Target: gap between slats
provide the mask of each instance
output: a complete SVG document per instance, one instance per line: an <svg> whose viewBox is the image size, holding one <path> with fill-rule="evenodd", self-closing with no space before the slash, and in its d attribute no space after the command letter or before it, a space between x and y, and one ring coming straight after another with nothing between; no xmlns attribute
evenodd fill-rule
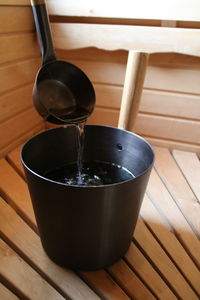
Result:
<svg viewBox="0 0 200 300"><path fill-rule="evenodd" d="M12 291L6 286L0 282L0 294L2 298L2 300L20 300L14 292Z"/></svg>
<svg viewBox="0 0 200 300"><path fill-rule="evenodd" d="M200 203L200 163L198 158L195 153L188 153L184 151L174 150L172 153L174 158L182 172L187 181L197 198Z"/></svg>

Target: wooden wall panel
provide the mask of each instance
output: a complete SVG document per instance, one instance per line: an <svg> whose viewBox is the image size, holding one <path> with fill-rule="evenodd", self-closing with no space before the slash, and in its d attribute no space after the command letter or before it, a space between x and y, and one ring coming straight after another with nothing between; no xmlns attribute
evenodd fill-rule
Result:
<svg viewBox="0 0 200 300"><path fill-rule="evenodd" d="M166 91L150 90L144 89L141 101L140 111L149 113L153 114L157 114L170 116L189 119L200 120L200 95L196 95L180 93L175 93L170 91L164 92Z"/></svg>
<svg viewBox="0 0 200 300"><path fill-rule="evenodd" d="M170 139L181 142L195 143L200 140L199 121L193 121L183 120L175 118L164 117L139 113L136 120L136 124L135 131L139 134L151 137L155 136L158 138ZM118 121L119 111L110 109L101 108L97 107L89 119L89 123L92 124L94 123L107 125L112 126L117 126Z"/></svg>
<svg viewBox="0 0 200 300"><path fill-rule="evenodd" d="M0 0L0 5L9 5L14 6L12 5L23 6L28 6L26 5L30 6L30 0Z"/></svg>
<svg viewBox="0 0 200 300"><path fill-rule="evenodd" d="M15 116L22 111L32 106L32 91L33 85L32 83L28 85L24 87L24 86L18 89L14 89L13 91L3 94L0 98L0 123L6 120Z"/></svg>
<svg viewBox="0 0 200 300"><path fill-rule="evenodd" d="M167 92L153 89L152 90L144 88L141 100L140 111L146 113L170 116L182 118L194 120L200 120L200 111L199 107L200 103L200 96L196 95L180 93ZM98 84L94 84L96 95L96 105L100 107L120 109L121 99L122 95L123 87L119 86L106 85Z"/></svg>
<svg viewBox="0 0 200 300"><path fill-rule="evenodd" d="M200 122L196 121L182 120L182 119L157 116L145 114L140 113L137 118L135 130L140 134L147 136L154 136L166 139L171 139L177 141L181 141L191 143L200 143Z"/></svg>
<svg viewBox="0 0 200 300"><path fill-rule="evenodd" d="M32 11L31 7L26 6L22 7L18 6L1 6L0 9L0 21L1 19L0 26L0 33L20 32L31 31L35 30L35 27L32 15ZM16 0L17 3L15 4L20 3L20 0ZM27 4L29 3L30 5L30 0L27 0ZM8 0L3 2L8 3Z"/></svg>
<svg viewBox="0 0 200 300"><path fill-rule="evenodd" d="M180 55L174 54L151 55L150 58L144 85L136 128L137 132L149 139L152 143L172 146L173 145L181 149L185 149L198 151L200 147L200 80L200 69L199 58ZM124 51L115 51L107 52L92 48L83 50L67 51L58 51L58 53L63 60L69 61L80 67L90 78L93 81L97 97L96 102L96 109L87 122L106 125L117 126L126 66L127 53Z"/></svg>
<svg viewBox="0 0 200 300"><path fill-rule="evenodd" d="M39 48L36 42L36 35L33 33L14 33L16 34L12 34L0 35L0 45L1 43L0 51L1 63L6 63L14 60L23 59L30 58L28 57L40 56L40 53Z"/></svg>
<svg viewBox="0 0 200 300"><path fill-rule="evenodd" d="M4 155L18 145L28 138L34 133L44 128L44 122L42 118L40 118L33 107L32 100L32 89L36 75L41 63L39 48L34 30L34 26L31 7L29 2L29 6L1 6L0 13L0 76L1 80L0 91L0 156ZM17 3L20 5L20 1Z"/></svg>
<svg viewBox="0 0 200 300"><path fill-rule="evenodd" d="M170 68L153 66L149 66L147 70L144 86L145 88L179 92L189 93L196 94L200 94L200 68L196 69L180 68ZM125 74L126 66L125 64L109 61L111 62L93 61L87 61L79 59L79 60L70 59L69 61L80 67L91 79L95 83L99 83L123 86ZM68 60L68 58L66 57L63 59Z"/></svg>
<svg viewBox="0 0 200 300"><path fill-rule="evenodd" d="M34 82L35 77L40 65L40 59L36 58L32 58L34 59L30 59L17 61L15 63L9 64L0 65L0 79L1 77L0 93L8 92L9 91L24 85L29 84Z"/></svg>
<svg viewBox="0 0 200 300"><path fill-rule="evenodd" d="M36 127L42 122L41 118L37 113L34 108L31 107L31 108L10 118L5 122L1 124L0 129L0 137L1 135L0 144L0 148L2 148L10 143L22 135L29 131L35 127Z"/></svg>

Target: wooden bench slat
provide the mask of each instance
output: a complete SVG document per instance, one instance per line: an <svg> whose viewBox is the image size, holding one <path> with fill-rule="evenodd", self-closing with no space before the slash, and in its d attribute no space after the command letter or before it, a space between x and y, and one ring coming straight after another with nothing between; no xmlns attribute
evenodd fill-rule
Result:
<svg viewBox="0 0 200 300"><path fill-rule="evenodd" d="M114 300L126 300L130 299L109 275L105 270L97 270L99 271L85 272L81 272L82 276L83 276L84 280L88 281L89 285L93 287L98 293L100 295L101 299Z"/></svg>
<svg viewBox="0 0 200 300"><path fill-rule="evenodd" d="M184 151L174 150L173 153L173 155L176 161L183 173L192 189L196 196L199 201L200 201L200 163L198 158L196 154Z"/></svg>
<svg viewBox="0 0 200 300"><path fill-rule="evenodd" d="M141 209L140 214L145 221L145 223L155 235L157 239L162 246L174 262L179 269L184 275L196 291L200 293L200 289L199 280L200 275L199 271L196 266L193 262L172 231L170 225L164 220L150 200L147 195L145 195Z"/></svg>
<svg viewBox="0 0 200 300"><path fill-rule="evenodd" d="M138 300L144 300L144 299L148 300L152 300L156 299L149 289L143 283L128 266L124 261L125 260L120 260L120 261L114 264L108 268L109 273L111 273L112 277L114 277L117 282L121 284L119 285L124 287L123 288L131 298Z"/></svg>
<svg viewBox="0 0 200 300"><path fill-rule="evenodd" d="M0 239L0 270L3 277L6 280L17 289L20 289L20 292L26 297L30 299L50 299L54 300L61 299L65 299L51 286L34 270L18 255L4 242Z"/></svg>
<svg viewBox="0 0 200 300"><path fill-rule="evenodd" d="M174 295L174 294L169 288L168 286L154 269L150 263L139 250L132 242L125 256L126 261L127 261L131 268L133 268L141 277L145 282L151 289L159 299L164 300L174 300L178 298Z"/></svg>
<svg viewBox="0 0 200 300"><path fill-rule="evenodd" d="M179 296L180 298L185 299L198 299L197 295L196 295L187 282L183 276L176 267L160 246L156 239L153 239L149 233L147 228L143 221L139 217L137 224L135 232L134 237L137 242L153 263L158 269L168 283L169 283ZM196 276L194 283L199 291L200 293L199 280L200 272L196 271Z"/></svg>
<svg viewBox="0 0 200 300"><path fill-rule="evenodd" d="M86 299L91 300L96 300L100 298L94 294L88 287L75 273L68 269L62 268L54 263L48 258L43 249L40 240L39 236L28 226L4 200L0 198L0 230L5 239L7 239L7 243L11 244L15 249L19 249L19 252L31 262L31 265L35 266L40 272L44 274L62 290L65 295L71 299L77 300L82 300Z"/></svg>
<svg viewBox="0 0 200 300"><path fill-rule="evenodd" d="M12 166L20 175L21 177L25 179L24 169L23 168L22 164L20 160L20 154L22 147L22 145L20 145L20 146L16 148L12 151L8 153L6 158L7 158L8 161Z"/></svg>
<svg viewBox="0 0 200 300"><path fill-rule="evenodd" d="M6 199L9 203L26 221L29 225L36 230L36 223L34 214L31 201L26 183L25 182L15 171L9 164L6 160L2 159L0 161L0 189Z"/></svg>
<svg viewBox="0 0 200 300"><path fill-rule="evenodd" d="M171 196L165 187L165 186L158 175L154 169L152 171L147 189L147 193L150 198L164 219L165 218L170 223L172 227L171 229L175 231L176 236L181 242L187 250L190 255L198 266L200 262L200 245L199 241L179 209Z"/></svg>
<svg viewBox="0 0 200 300"><path fill-rule="evenodd" d="M19 298L15 295L1 283L0 284L0 292L1 300L19 300Z"/></svg>
<svg viewBox="0 0 200 300"><path fill-rule="evenodd" d="M158 147L154 147L155 155L156 159L155 160L155 167L159 175L165 184L165 185L176 202L179 208L182 212L186 218L188 222L192 227L196 234L200 237L200 206L196 198L178 166L170 153L168 149ZM200 180L200 173L198 181L198 176L196 176L199 184ZM196 163L192 168L193 171L196 167ZM189 153L190 157L194 155Z"/></svg>

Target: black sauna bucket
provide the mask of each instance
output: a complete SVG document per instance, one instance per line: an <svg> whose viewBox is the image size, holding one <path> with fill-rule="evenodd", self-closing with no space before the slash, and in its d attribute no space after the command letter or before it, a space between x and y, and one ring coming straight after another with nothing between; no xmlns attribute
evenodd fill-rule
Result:
<svg viewBox="0 0 200 300"><path fill-rule="evenodd" d="M122 257L127 251L131 241L154 158L154 154L150 145L142 138L130 132L116 128L96 125L86 125L85 130L84 161L96 161L111 162L125 167L137 177L126 181L118 183L93 187L81 186L70 186L47 179L43 175L46 171L58 168L76 161L77 157L76 137L77 131L75 126L55 128L41 133L28 140L22 150L21 157L28 183L30 193L43 247L50 258L59 265L82 270L95 270L110 265Z"/></svg>

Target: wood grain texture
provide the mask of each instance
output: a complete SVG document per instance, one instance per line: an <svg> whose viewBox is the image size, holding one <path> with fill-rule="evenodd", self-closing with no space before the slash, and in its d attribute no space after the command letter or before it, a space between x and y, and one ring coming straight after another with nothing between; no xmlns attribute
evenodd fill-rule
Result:
<svg viewBox="0 0 200 300"><path fill-rule="evenodd" d="M6 6L1 6L0 13L0 18L1 22L0 23L0 33L8 33L29 31L33 31L35 28L32 11L31 7L10 6L4 5ZM16 3L20 3L21 0L16 1ZM30 4L29 0L27 0L27 4ZM4 0L5 4L9 2Z"/></svg>
<svg viewBox="0 0 200 300"><path fill-rule="evenodd" d="M30 130L25 132L25 133L21 135L16 138L11 142L5 146L1 149L0 150L0 158L3 157L5 157L7 153L11 151L23 143L28 139L32 137L34 135L44 130L45 129L45 125L43 122L41 123Z"/></svg>
<svg viewBox="0 0 200 300"><path fill-rule="evenodd" d="M156 146L167 148L170 150L177 149L194 152L196 152L196 154L200 156L200 149L199 145L195 144L187 143L183 143L166 139L151 137L150 137L143 135L143 136L151 145Z"/></svg>
<svg viewBox="0 0 200 300"><path fill-rule="evenodd" d="M128 51L122 49L114 51L108 51L98 48L92 47L83 48L70 50L64 49L57 49L57 54L60 59L64 58L71 59L79 59L96 61L100 60L109 62L113 61L113 62L126 64L127 61ZM177 68L177 67L181 68L185 67L186 68L200 68L200 58L198 57L181 54L175 53L156 53L154 54L149 54L149 65L156 66Z"/></svg>
<svg viewBox="0 0 200 300"><path fill-rule="evenodd" d="M159 275L152 267L149 261L145 257L133 243L132 242L125 256L125 259L132 268L137 271L137 272L146 283L152 290L156 295L158 295L159 299L166 300L173 299L177 299L173 292L171 291L167 285Z"/></svg>
<svg viewBox="0 0 200 300"><path fill-rule="evenodd" d="M140 110L142 112L154 114L158 114L167 116L171 116L177 118L182 118L200 120L200 95L195 95L180 93L175 93L170 91L152 90L144 89L141 99Z"/></svg>
<svg viewBox="0 0 200 300"><path fill-rule="evenodd" d="M200 121L193 121L181 119L172 118L163 116L151 115L140 113L136 117L135 132L141 135L159 138L170 139L176 142L177 141L189 143L194 143L199 144L200 132ZM102 107L97 107L94 111L92 115L88 119L88 124L101 124L113 126L117 126L119 112L118 110L101 108Z"/></svg>
<svg viewBox="0 0 200 300"><path fill-rule="evenodd" d="M3 277L6 280L17 289L20 289L21 294L25 297L31 299L50 299L54 300L65 299L51 286L33 269L15 252L9 247L8 247L6 243L0 240L0 258L1 262L0 266L0 270Z"/></svg>
<svg viewBox="0 0 200 300"><path fill-rule="evenodd" d="M200 144L200 121L193 121L162 116L150 115L139 113L137 117L136 122L135 131L146 136L153 136L167 139L171 139L175 141L181 141L183 142Z"/></svg>
<svg viewBox="0 0 200 300"><path fill-rule="evenodd" d="M1 149L8 145L13 141L17 139L22 135L29 131L40 124L43 124L43 120L37 113L34 108L33 109L32 107L27 110L23 111L23 112L16 115L4 122L0 124L0 134L1 138L0 143L0 149Z"/></svg>
<svg viewBox="0 0 200 300"><path fill-rule="evenodd" d="M117 282L113 281L109 274L102 269L102 270L87 272L81 272L81 274L86 282L87 282L97 291L101 298L102 299L106 299L113 300L117 299L122 300L126 300L130 299L116 283Z"/></svg>
<svg viewBox="0 0 200 300"><path fill-rule="evenodd" d="M26 5L30 6L30 1L28 0L0 0L0 5L9 5L14 6L12 5L24 6L28 6Z"/></svg>
<svg viewBox="0 0 200 300"><path fill-rule="evenodd" d="M38 70L39 70L40 64L40 59L38 58L35 58L26 60L22 61L19 61L12 64L8 64L0 66L0 74L1 80L0 93L9 92L7 91L12 90L27 84L33 83Z"/></svg>
<svg viewBox="0 0 200 300"><path fill-rule="evenodd" d="M145 195L143 201L141 209L140 214L144 221L146 225L156 237L160 244L165 250L168 255L173 261L179 270L185 277L189 281L191 286L195 289L198 294L199 292L199 275L200 275L199 271L192 261L190 257L176 237L172 231L171 227L167 221L163 217L153 204L147 195Z"/></svg>
<svg viewBox="0 0 200 300"><path fill-rule="evenodd" d="M142 112L161 115L168 116L190 119L200 120L200 95L195 95L180 93L174 93L170 91L165 92L160 90L152 89L146 89L144 88L141 96L141 100L140 104L139 111ZM97 99L96 100L96 105L102 107L107 108L111 108L120 109L120 106L122 94L122 87L112 85L94 84Z"/></svg>
<svg viewBox="0 0 200 300"><path fill-rule="evenodd" d="M87 24L82 24L52 23L52 30L54 37L55 47L59 49L73 49L87 47L95 47L107 50L120 50L118 49L132 50L149 53L172 52L191 55L200 56L200 52L197 41L200 35L200 31L197 29L188 29L160 27L137 26L121 25Z"/></svg>
<svg viewBox="0 0 200 300"><path fill-rule="evenodd" d="M14 33L16 34L12 34L0 35L0 41L1 45L0 52L1 63L7 63L16 60L25 59L31 57L35 57L40 55L40 52L35 33Z"/></svg>
<svg viewBox="0 0 200 300"><path fill-rule="evenodd" d="M36 223L33 210L31 201L27 187L26 183L25 182L14 170L9 164L6 160L2 159L0 161L0 170L1 168L0 177L0 187L1 193L10 205L15 209L30 226L36 230Z"/></svg>
<svg viewBox="0 0 200 300"><path fill-rule="evenodd" d="M198 299L197 295L194 292L190 287L186 280L160 246L158 241L152 237L142 219L138 219L138 220L134 234L134 237L143 250L148 256L149 258L162 274L168 283L176 292L180 298L185 299ZM197 292L200 293L199 280L199 276L200 274L197 268L191 264L191 268L189 277ZM187 272L185 272L185 276L187 277ZM195 272L193 274L191 270Z"/></svg>
<svg viewBox="0 0 200 300"><path fill-rule="evenodd" d="M148 55L144 53L132 51L129 51L128 59L127 62L126 71L123 90L122 98L120 108L120 112L119 116L118 127L124 129L128 130L133 131L135 124L136 119L139 109L142 92L143 88L144 80L146 72L148 60Z"/></svg>
<svg viewBox="0 0 200 300"><path fill-rule="evenodd" d="M198 13L200 6L198 0L192 0L189 7L187 0L179 1L181 0L169 0L168 3L161 3L155 0L152 0L150 4L149 1L143 0L139 2L133 4L132 0L126 0L122 3L117 3L113 0L109 1L109 3L104 0L100 3L101 2L92 2L88 0L84 2L84 6L81 0L76 1L72 2L67 2L60 0L48 0L47 2L50 14L61 15L75 15L91 17L93 16L100 17L124 18L147 19L174 20L178 20L199 21L199 17ZM181 4L181 10L179 9ZM113 6L115 8L113 11Z"/></svg>
<svg viewBox="0 0 200 300"><path fill-rule="evenodd" d="M188 153L184 151L173 150L173 155L175 159L178 164L184 175L191 187L198 200L199 202L200 200L200 163L198 158L195 153Z"/></svg>
<svg viewBox="0 0 200 300"><path fill-rule="evenodd" d="M99 107L95 108L92 114L87 120L87 124L95 124L112 126L117 127L119 116L119 111L117 110L112 110L110 109L108 110L104 108L97 108Z"/></svg>
<svg viewBox="0 0 200 300"><path fill-rule="evenodd" d="M176 67L170 68L159 66L155 66L149 65L147 69L146 75L144 83L144 88L167 91L181 92L182 93L200 94L200 87L198 78L200 77L200 68L184 68ZM75 64L83 70L94 83L100 83L102 84L123 86L124 82L126 66L125 62L107 61L99 61L75 59L70 59L69 57L68 61ZM62 58L67 60L67 56Z"/></svg>
<svg viewBox="0 0 200 300"><path fill-rule="evenodd" d="M4 300L19 300L19 298L8 289L2 284L0 282L0 291L1 299Z"/></svg>
<svg viewBox="0 0 200 300"><path fill-rule="evenodd" d="M0 123L5 121L11 118L16 116L22 111L32 107L32 95L33 83L28 85L20 88L2 95L0 98L0 112L1 110L0 117Z"/></svg>
<svg viewBox="0 0 200 300"><path fill-rule="evenodd" d="M195 196L187 182L182 173L180 167L178 167L176 163L168 149L158 147L154 147L155 155L156 159L155 160L155 167L159 175L162 179L169 191L175 201L184 215L188 222L192 227L196 234L200 237L200 222L199 218L200 212L200 206ZM195 180L196 177L198 183L198 178L200 178L200 174L194 174L195 170L199 163L198 159L196 159L191 167L193 169L192 173L194 176L191 181ZM193 157L194 153L189 153L189 157ZM189 170L188 166L186 169ZM188 158L185 159L188 161Z"/></svg>
<svg viewBox="0 0 200 300"><path fill-rule="evenodd" d="M91 300L95 300L99 299L78 276L70 270L65 268L62 268L55 264L48 258L43 249L39 237L16 213L13 209L0 198L0 215L1 233L14 248L21 249L21 255L26 258L40 271L38 272L44 274L61 289L66 298L84 300L86 299ZM16 231L21 234L16 235Z"/></svg>
<svg viewBox="0 0 200 300"><path fill-rule="evenodd" d="M163 183L158 175L154 169L152 171L147 189L147 193L149 197L153 203L162 215L170 224L172 229L176 236L182 244L198 267L200 263L200 244L198 239L184 217L181 212L178 208L172 197L165 187Z"/></svg>
<svg viewBox="0 0 200 300"><path fill-rule="evenodd" d="M133 271L124 261L125 260L120 260L120 261L114 264L108 268L109 272L116 281L120 284L130 297L132 299L141 300L145 299L148 300L152 300L156 299L154 296L141 280L137 277Z"/></svg>
<svg viewBox="0 0 200 300"><path fill-rule="evenodd" d="M7 154L6 158L8 161L12 166L18 173L21 177L25 179L24 169L23 168L22 164L20 160L20 155L22 147L22 145L20 145L20 146L16 148L12 151Z"/></svg>

